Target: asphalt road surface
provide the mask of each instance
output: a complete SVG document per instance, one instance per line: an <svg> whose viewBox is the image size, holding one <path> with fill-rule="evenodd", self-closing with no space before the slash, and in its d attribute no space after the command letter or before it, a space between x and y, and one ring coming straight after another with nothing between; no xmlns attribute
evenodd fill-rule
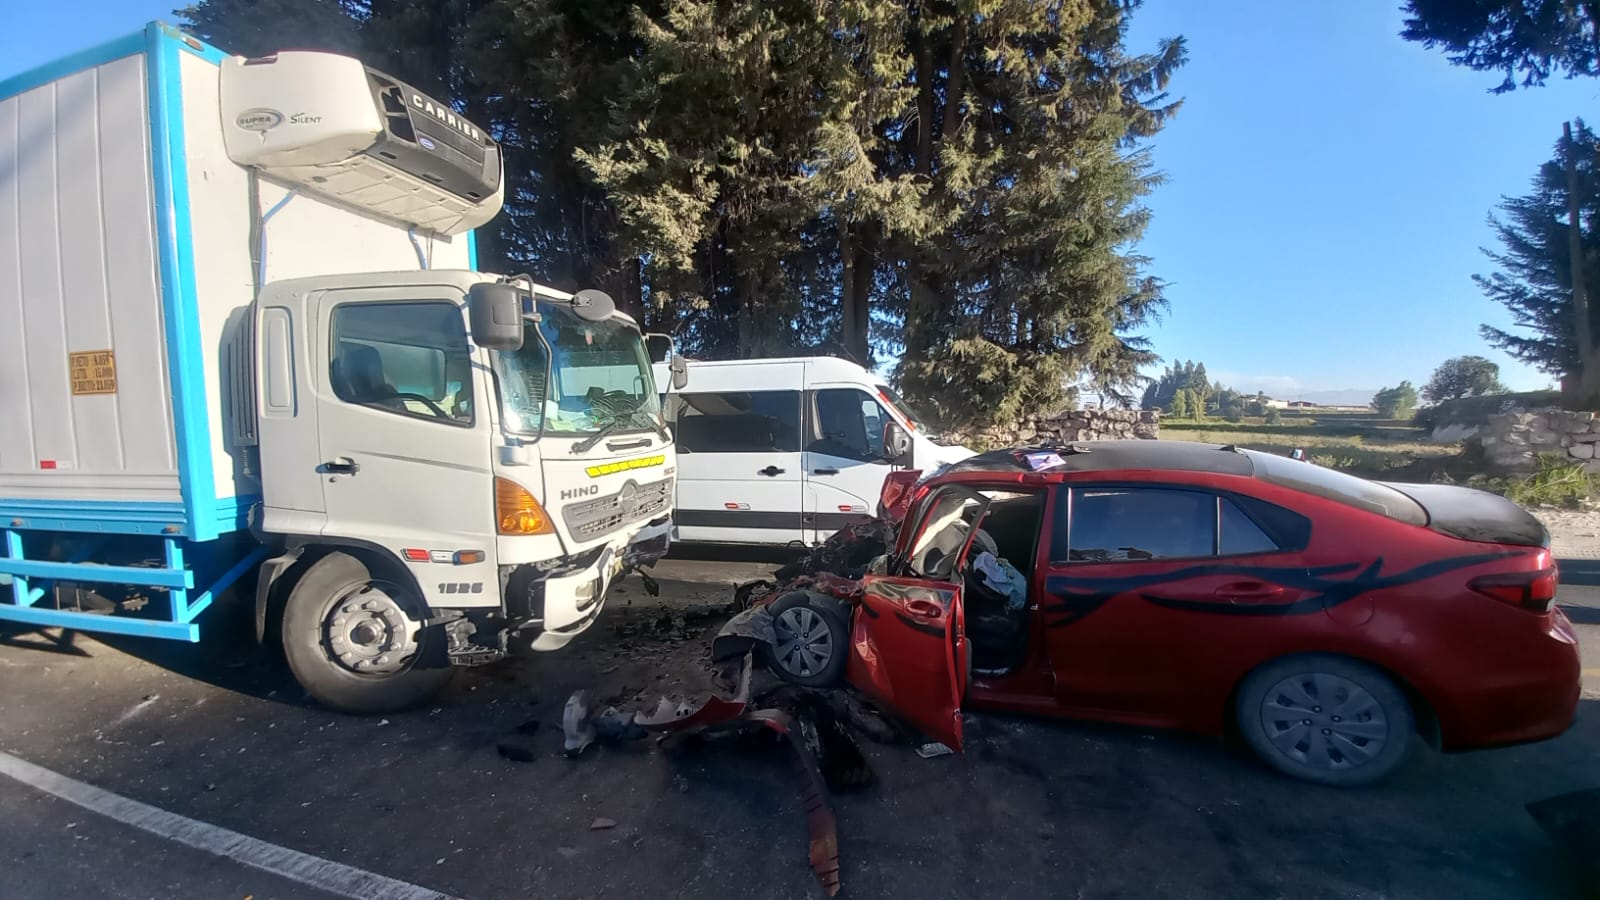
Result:
<svg viewBox="0 0 1600 900"><path fill-rule="evenodd" d="M563 701L578 686L619 705L704 688L701 661L733 582L772 568L753 559L740 564L665 561L662 600L647 602L635 581L611 598L600 622L566 651L463 674L434 707L385 718L348 718L312 707L279 664L247 643L247 623L208 612L205 626L241 639L188 645L0 628L0 751L95 791L113 812L137 800L137 817L98 813L4 774L0 782L0 898L325 898L373 878L357 896L503 898L744 896L780 899L822 896L806 862L805 820L785 755L764 747L723 747L669 756L645 743L592 748L577 760L562 758L559 721ZM863 792L835 795L845 897L1342 898L1558 898L1582 896L1566 860L1525 813L1524 803L1600 784L1600 591L1568 586L1562 592L1585 642L1586 693L1576 726L1560 739L1526 747L1446 756L1423 750L1396 777L1378 787L1352 791L1311 787L1276 776L1214 739L1113 727L979 715L971 720L967 754L923 761L904 747L864 744L879 779ZM533 762L512 762L495 749L521 725ZM231 859L194 845L235 847Z"/></svg>

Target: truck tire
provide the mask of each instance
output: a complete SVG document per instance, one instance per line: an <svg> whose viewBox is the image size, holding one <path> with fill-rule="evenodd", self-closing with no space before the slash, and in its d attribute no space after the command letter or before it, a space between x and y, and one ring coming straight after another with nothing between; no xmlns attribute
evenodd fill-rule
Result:
<svg viewBox="0 0 1600 900"><path fill-rule="evenodd" d="M362 714L398 711L421 703L441 690L455 674L441 649L444 636L440 627L417 628L417 621L401 599L403 587L375 578L362 561L344 552L333 552L314 563L291 589L282 618L282 646L292 672L310 696L320 704L342 712Z"/></svg>

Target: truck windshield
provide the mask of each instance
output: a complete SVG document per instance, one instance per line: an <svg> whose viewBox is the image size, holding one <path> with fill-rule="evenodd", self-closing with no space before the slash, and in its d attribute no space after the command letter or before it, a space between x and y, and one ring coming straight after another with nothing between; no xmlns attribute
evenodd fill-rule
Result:
<svg viewBox="0 0 1600 900"><path fill-rule="evenodd" d="M503 418L506 429L519 434L551 433L577 436L591 433L621 418L615 433L653 429L652 420L659 421L660 406L645 345L639 331L623 320L585 321L564 306L539 303L540 323L527 322L522 349L495 353L495 367L500 385Z"/></svg>

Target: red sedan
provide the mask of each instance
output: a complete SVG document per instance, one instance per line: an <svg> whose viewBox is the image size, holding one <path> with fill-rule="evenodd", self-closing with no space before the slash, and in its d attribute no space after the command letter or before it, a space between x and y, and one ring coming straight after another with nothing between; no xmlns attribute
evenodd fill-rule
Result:
<svg viewBox="0 0 1600 900"><path fill-rule="evenodd" d="M1379 484L1301 462L1231 447L1160 441L1095 442L1075 448L983 454L916 482L905 472L885 486L885 515L902 520L893 546L862 580L784 593L767 605L775 626L772 666L791 681L819 687L844 679L930 736L959 750L962 706L1221 733L1232 726L1265 762L1293 776L1340 786L1371 782L1400 766L1415 735L1446 751L1554 738L1571 725L1580 695L1580 665L1574 630L1554 602L1558 579L1541 523L1499 496L1453 486Z"/></svg>

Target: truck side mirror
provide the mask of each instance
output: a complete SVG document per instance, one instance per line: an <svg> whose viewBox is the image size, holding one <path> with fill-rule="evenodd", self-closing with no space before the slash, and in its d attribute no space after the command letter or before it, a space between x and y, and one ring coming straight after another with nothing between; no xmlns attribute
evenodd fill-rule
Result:
<svg viewBox="0 0 1600 900"><path fill-rule="evenodd" d="M468 293L468 310L472 339L478 346L503 351L514 351L521 348L524 338L524 324L522 314L524 293L511 284L483 282L472 286Z"/></svg>
<svg viewBox="0 0 1600 900"><path fill-rule="evenodd" d="M886 461L893 462L900 460L911 450L911 442L909 434L896 422L888 419L883 426L882 439L882 456Z"/></svg>
<svg viewBox="0 0 1600 900"><path fill-rule="evenodd" d="M673 353L670 358L669 365L671 376L671 383L674 390L681 390L687 386L688 380L687 361L681 354Z"/></svg>

